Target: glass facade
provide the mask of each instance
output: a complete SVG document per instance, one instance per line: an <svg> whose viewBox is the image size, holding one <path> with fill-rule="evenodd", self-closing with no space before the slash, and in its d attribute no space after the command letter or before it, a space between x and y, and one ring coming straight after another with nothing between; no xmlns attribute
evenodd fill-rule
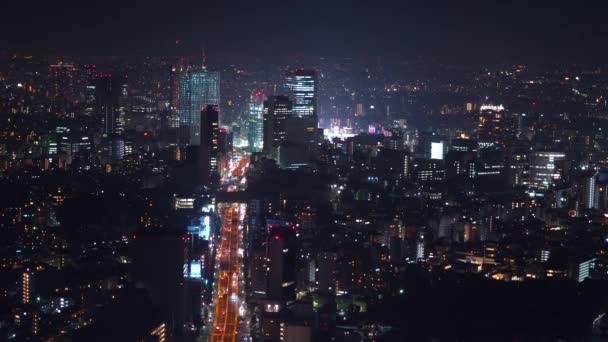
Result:
<svg viewBox="0 0 608 342"><path fill-rule="evenodd" d="M535 152L532 152L530 156L530 176L532 185L542 188L548 188L561 178L561 167L558 165L565 160L566 156L564 152L558 152L539 151Z"/></svg>
<svg viewBox="0 0 608 342"><path fill-rule="evenodd" d="M200 145L200 114L202 109L211 104L219 105L220 101L220 76L219 72L211 72L203 69L201 70L191 70L182 72L179 77L179 87L178 112L180 128L180 141L195 145Z"/></svg>
<svg viewBox="0 0 608 342"><path fill-rule="evenodd" d="M317 114L317 80L316 71L313 70L297 69L287 71L286 76L286 86L293 103L293 111L295 116L308 116Z"/></svg>
<svg viewBox="0 0 608 342"><path fill-rule="evenodd" d="M264 99L264 93L261 91L255 91L250 95L249 110L249 116L248 143L250 152L261 152L263 147L263 121Z"/></svg>

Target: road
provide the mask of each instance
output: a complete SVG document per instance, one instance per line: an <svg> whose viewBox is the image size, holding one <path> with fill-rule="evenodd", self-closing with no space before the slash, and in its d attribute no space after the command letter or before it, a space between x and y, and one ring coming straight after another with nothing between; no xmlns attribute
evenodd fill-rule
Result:
<svg viewBox="0 0 608 342"><path fill-rule="evenodd" d="M241 270L242 251L239 247L242 242L243 221L246 213L246 204L234 202L232 203L222 203L218 205L218 210L221 220L221 240L217 247L216 255L217 275L215 283L215 290L213 322L211 328L210 341L241 341L249 335L244 321L245 312L243 284L243 276ZM229 170L224 182L228 191L234 191L244 186L244 175L248 162L247 156L242 154Z"/></svg>

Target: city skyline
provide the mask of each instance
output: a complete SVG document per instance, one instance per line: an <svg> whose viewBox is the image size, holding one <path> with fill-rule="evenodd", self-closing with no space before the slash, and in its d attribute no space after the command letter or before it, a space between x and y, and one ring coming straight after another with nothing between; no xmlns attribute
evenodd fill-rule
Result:
<svg viewBox="0 0 608 342"><path fill-rule="evenodd" d="M73 0L61 0L43 5L9 2L0 17L0 89L0 341L307 342L322 341L608 341L608 110L607 25L603 25L606 6L567 2L440 1L420 2L309 1L305 2L107 1L88 4Z"/></svg>

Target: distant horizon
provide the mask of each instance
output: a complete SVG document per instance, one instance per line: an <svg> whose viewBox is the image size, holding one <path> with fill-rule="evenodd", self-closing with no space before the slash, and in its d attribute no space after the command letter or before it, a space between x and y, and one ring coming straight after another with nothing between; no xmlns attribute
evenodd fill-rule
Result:
<svg viewBox="0 0 608 342"><path fill-rule="evenodd" d="M302 4L268 1L255 4L243 1L219 2L199 1L149 2L132 1L127 4L113 0L90 4L72 0L59 0L51 4L36 6L10 2L0 18L0 37L5 48L22 50L26 48L33 53L94 56L109 55L165 55L180 41L180 50L190 55L205 46L210 55L238 55L244 58L258 58L268 56L299 56L306 59L315 56L425 56L429 58L452 59L473 63L491 61L579 63L603 61L608 53L608 27L602 24L608 4L577 6L569 2L540 0L533 2L467 1L458 3L439 1L413 5L406 2L378 1L372 4L360 1L309 2Z"/></svg>

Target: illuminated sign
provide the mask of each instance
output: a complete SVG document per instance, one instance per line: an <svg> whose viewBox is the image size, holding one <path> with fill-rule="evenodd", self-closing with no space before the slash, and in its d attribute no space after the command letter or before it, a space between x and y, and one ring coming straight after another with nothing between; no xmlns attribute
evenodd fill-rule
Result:
<svg viewBox="0 0 608 342"><path fill-rule="evenodd" d="M504 111L505 109L503 105L483 105L481 106L480 107L480 111L487 111L485 110L492 111Z"/></svg>
<svg viewBox="0 0 608 342"><path fill-rule="evenodd" d="M444 153L443 142L432 142L431 145L431 159L435 159L442 160L444 159Z"/></svg>
<svg viewBox="0 0 608 342"><path fill-rule="evenodd" d="M184 265L184 277L189 278L200 279L202 276L202 270L201 263L198 261L191 261L189 265L187 264Z"/></svg>
<svg viewBox="0 0 608 342"><path fill-rule="evenodd" d="M204 216L200 218L200 223L199 238L203 240L208 240L210 236L210 217L208 216Z"/></svg>
<svg viewBox="0 0 608 342"><path fill-rule="evenodd" d="M195 199L193 198L175 198L174 205L174 209L178 210L179 209L193 209L194 207L194 203Z"/></svg>

